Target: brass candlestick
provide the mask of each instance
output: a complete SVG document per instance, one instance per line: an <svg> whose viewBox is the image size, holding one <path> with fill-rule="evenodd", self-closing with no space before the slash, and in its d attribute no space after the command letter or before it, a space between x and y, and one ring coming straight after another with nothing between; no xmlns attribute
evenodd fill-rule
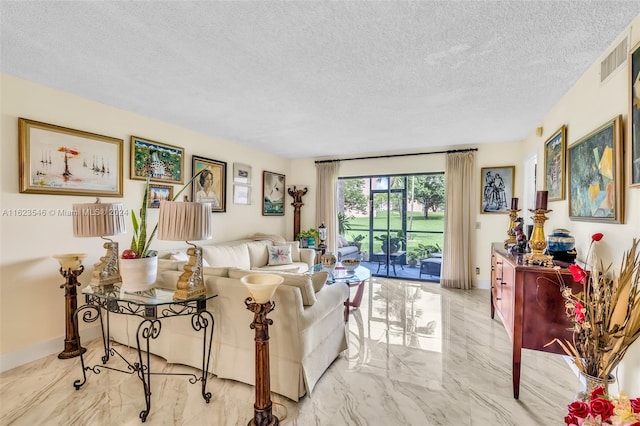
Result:
<svg viewBox="0 0 640 426"><path fill-rule="evenodd" d="M544 232L544 222L548 219L545 215L553 210L539 209L534 210L530 209L529 211L533 214L532 218L534 222L534 226L531 238L529 241L529 246L532 252L524 256L524 261L528 264L541 264L551 268L553 265L553 256L543 254L547 245Z"/></svg>
<svg viewBox="0 0 640 426"><path fill-rule="evenodd" d="M510 221L509 226L507 232L508 238L504 242L505 249L510 245L515 245L517 242L515 230L516 224L516 220L518 216L518 212L522 210L518 209L508 209Z"/></svg>

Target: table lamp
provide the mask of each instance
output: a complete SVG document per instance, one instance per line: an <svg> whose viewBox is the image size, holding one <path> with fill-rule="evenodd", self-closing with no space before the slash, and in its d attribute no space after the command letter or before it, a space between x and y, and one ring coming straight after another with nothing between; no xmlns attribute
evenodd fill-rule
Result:
<svg viewBox="0 0 640 426"><path fill-rule="evenodd" d="M272 274L259 274L249 274L242 277L241 281L248 289L250 297L245 300L246 308L254 313L254 319L249 328L255 329L255 393L254 416L247 426L258 425L279 425L279 419L272 414L272 402L270 396L269 334L268 327L272 322L266 315L275 308L275 304L271 300L276 289L284 280L283 276Z"/></svg>
<svg viewBox="0 0 640 426"><path fill-rule="evenodd" d="M158 240L184 241L191 246L187 251L189 258L184 267L184 271L178 279L176 292L174 294L174 300L184 300L206 295L206 289L204 284L202 258L202 248L189 242L189 240L207 240L212 238L212 222L211 203L161 201L158 223Z"/></svg>
<svg viewBox="0 0 640 426"><path fill-rule="evenodd" d="M74 237L99 237L107 240L103 246L106 250L105 256L101 257L99 262L94 264L94 271L90 282L90 286L102 286L111 285L122 281L119 271L118 262L118 243L106 237L126 233L125 214L122 203L101 203L98 198L95 203L79 204L73 204L73 227Z"/></svg>

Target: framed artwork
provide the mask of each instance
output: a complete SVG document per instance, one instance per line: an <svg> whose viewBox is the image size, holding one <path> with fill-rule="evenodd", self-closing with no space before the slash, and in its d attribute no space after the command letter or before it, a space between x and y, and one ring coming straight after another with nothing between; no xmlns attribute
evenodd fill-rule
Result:
<svg viewBox="0 0 640 426"><path fill-rule="evenodd" d="M263 171L263 181L262 214L265 216L283 216L284 214L285 175L275 173L267 171Z"/></svg>
<svg viewBox="0 0 640 426"><path fill-rule="evenodd" d="M243 205L251 205L251 187L247 185L235 184L234 187L234 195L233 193L234 200L234 204Z"/></svg>
<svg viewBox="0 0 640 426"><path fill-rule="evenodd" d="M545 172L545 188L548 192L548 201L557 201L565 199L565 184L566 162L565 151L566 153L566 126L563 125L560 129L555 132L544 144Z"/></svg>
<svg viewBox="0 0 640 426"><path fill-rule="evenodd" d="M623 202L622 145L622 117L618 116L601 126L569 147L569 167L568 171L569 181L569 215L571 220L623 223Z"/></svg>
<svg viewBox="0 0 640 426"><path fill-rule="evenodd" d="M632 187L640 187L640 42L630 51L629 57L630 89L630 108L628 117L630 122L628 126L627 153L628 160L627 164L628 184Z"/></svg>
<svg viewBox="0 0 640 426"><path fill-rule="evenodd" d="M19 118L19 148L20 192L59 195L78 195L102 197L123 197L123 140L55 125Z"/></svg>
<svg viewBox="0 0 640 426"><path fill-rule="evenodd" d="M510 206L510 202L513 195L514 180L515 170L515 166L503 166L501 167L485 167L481 168L481 213L506 213Z"/></svg>
<svg viewBox="0 0 640 426"><path fill-rule="evenodd" d="M147 208L160 208L160 201L171 201L173 198L173 186L169 185L150 184L149 186L148 203Z"/></svg>
<svg viewBox="0 0 640 426"><path fill-rule="evenodd" d="M251 166L244 164L238 163L234 163L234 172L233 179L234 183L247 185L251 185Z"/></svg>
<svg viewBox="0 0 640 426"><path fill-rule="evenodd" d="M179 147L152 141L135 136L131 136L130 179L146 180L148 176L151 181L155 182L180 184L184 183L184 149Z"/></svg>
<svg viewBox="0 0 640 426"><path fill-rule="evenodd" d="M198 202L208 202L212 204L212 212L226 212L226 162L219 161L197 156L192 156L192 176L205 169L193 182L192 189L192 200Z"/></svg>

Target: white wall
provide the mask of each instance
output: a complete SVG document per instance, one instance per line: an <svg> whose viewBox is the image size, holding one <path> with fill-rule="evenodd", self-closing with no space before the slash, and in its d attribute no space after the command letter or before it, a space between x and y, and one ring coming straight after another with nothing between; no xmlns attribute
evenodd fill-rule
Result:
<svg viewBox="0 0 640 426"><path fill-rule="evenodd" d="M227 212L214 214L213 239L210 243L246 237L256 232L277 233L291 238L292 208L287 202L285 217L265 217L261 216L262 174L263 169L289 175L290 161L236 144L208 137L195 132L2 74L0 84L2 90L0 171L1 201L0 250L0 355L32 347L40 347L44 342L57 341L61 352L64 333L64 291L58 287L64 281L58 272L58 264L51 256L58 253L85 252L89 254L84 263L89 269L105 253L100 238L73 238L71 218L52 215L41 217L25 217L11 216L10 212L28 208L69 209L73 203L94 202L92 197L29 194L19 194L18 116L30 119L124 139L124 195L123 199L111 198L102 201L122 201L126 210L139 209L144 186L143 180L129 180L130 134L185 148L185 177L191 176L191 156L196 155L227 162L227 182L231 181L233 161L249 164L253 169L253 183L252 206L233 205L232 185L227 183ZM113 238L120 243L120 251L128 247L131 236L130 233ZM151 248L160 249L184 245L156 240ZM80 276L80 283L87 284L91 273L87 271ZM157 218L158 210L153 209L148 215L152 224ZM175 185L174 190L178 190L182 185Z"/></svg>

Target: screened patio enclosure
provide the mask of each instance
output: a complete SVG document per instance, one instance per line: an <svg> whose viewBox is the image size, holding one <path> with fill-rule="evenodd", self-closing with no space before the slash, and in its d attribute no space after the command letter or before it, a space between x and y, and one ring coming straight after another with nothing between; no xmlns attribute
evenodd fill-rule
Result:
<svg viewBox="0 0 640 426"><path fill-rule="evenodd" d="M444 232L444 173L429 174L394 175L340 178L338 185L338 257L341 261L341 254L361 259L361 265L369 268L374 276L430 281L440 281Z"/></svg>

